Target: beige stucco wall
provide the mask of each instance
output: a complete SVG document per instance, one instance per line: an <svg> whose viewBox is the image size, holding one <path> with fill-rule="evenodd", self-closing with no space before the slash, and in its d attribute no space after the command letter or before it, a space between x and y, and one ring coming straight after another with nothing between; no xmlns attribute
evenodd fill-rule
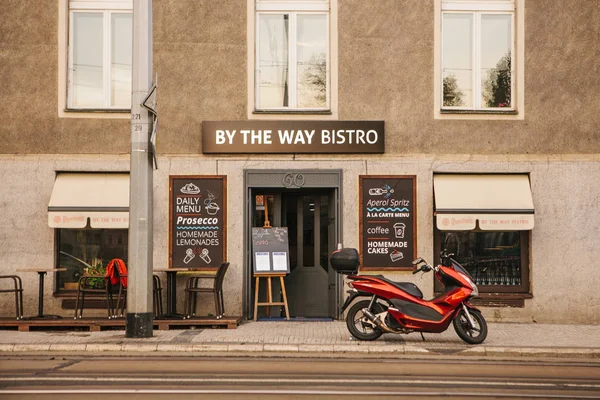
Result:
<svg viewBox="0 0 600 400"><path fill-rule="evenodd" d="M193 174L228 175L227 255L231 265L224 282L225 306L228 313L241 315L244 261L243 225L244 169L343 169L343 244L349 247L358 247L358 176L362 174L382 174L417 175L417 231L418 255L433 261L433 199L432 178L434 172L530 172L536 216L531 243L531 287L534 298L527 301L524 308L485 308L484 313L490 320L577 323L600 323L600 276L597 272L597 261L600 257L597 239L600 235L600 216L597 212L597 200L600 196L600 186L592 184L600 174L600 158L596 156L544 157L483 157L461 156L435 157L421 156L385 157L377 161L366 162L358 157L342 158L304 157L266 157L249 160L236 158L209 162L186 156L159 157L160 168L154 172L154 266L168 267L168 175ZM51 193L55 171L123 171L128 169L128 156L0 156L0 181L4 183L0 196L0 274L13 274L17 268L37 266L51 267L54 263L53 232L47 221L47 205ZM37 275L33 273L20 273L24 281L26 314L35 314L37 307ZM423 290L427 298L432 296L432 275L413 275L409 273L385 274L392 279L416 282ZM54 277L49 275L46 282L46 311L71 316L72 311L60 310L60 301L52 296ZM11 295L0 295L0 308L3 314L11 315L14 309ZM211 300L201 302L201 313L213 312ZM179 311L183 304L182 288L183 278L179 278Z"/></svg>
<svg viewBox="0 0 600 400"><path fill-rule="evenodd" d="M344 0L338 3L339 117L346 120L365 119L386 121L386 154L591 154L600 152L600 117L597 112L599 91L597 41L600 31L600 2L585 0L545 2L530 0L525 2L525 93L525 121L450 121L433 119L434 75L434 1ZM247 114L247 10L245 1L165 0L154 2L154 70L159 76L158 107L160 115L159 149L164 154L200 154L201 121L244 119ZM127 119L59 118L57 110L58 93L65 89L58 86L59 35L65 34L58 22L59 0L3 0L0 22L0 102L3 106L0 128L0 154L126 154L129 150L129 124Z"/></svg>
<svg viewBox="0 0 600 400"><path fill-rule="evenodd" d="M243 263L243 169L343 168L344 174L344 232L344 245L358 247L358 174L417 174L419 254L433 260L432 172L530 172L537 217L531 243L531 277L533 298L522 308L485 309L486 316L497 319L548 322L600 322L597 264L600 227L597 202L600 190L594 183L600 175L599 59L597 38L600 34L600 2L585 0L545 1L525 0L524 52L525 120L438 120L433 114L435 46L434 1L338 0L338 107L341 120L385 120L387 149L385 155L317 156L205 156L201 154L201 124L203 120L242 120L247 116L247 37L248 26L246 1L163 0L154 2L154 70L159 76L158 107L160 118L158 145L160 167L154 174L154 260L156 267L168 266L168 176L176 174L224 174L228 176L228 257L232 264L225 280L226 310L240 313ZM71 118L59 118L59 58L65 54L57 45L65 27L59 23L59 8L66 0L2 0L0 18L0 174L0 273L14 273L15 268L54 265L53 230L47 227L47 205L56 171L127 171L129 167L130 132L129 119ZM27 314L33 314L37 306L37 275L23 272ZM46 287L46 311L64 313L52 295L54 277L49 276ZM431 294L429 278L395 273L393 279L415 280ZM7 294L0 296L0 309L12 311L12 300Z"/></svg>

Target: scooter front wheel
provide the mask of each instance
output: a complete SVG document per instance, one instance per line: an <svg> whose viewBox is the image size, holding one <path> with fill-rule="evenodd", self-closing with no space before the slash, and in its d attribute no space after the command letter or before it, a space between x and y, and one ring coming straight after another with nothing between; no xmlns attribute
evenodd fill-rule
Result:
<svg viewBox="0 0 600 400"><path fill-rule="evenodd" d="M373 325L363 313L362 310L369 307L370 300L361 300L353 305L348 312L346 319L346 324L349 331L356 339L367 341L377 340L383 333L379 328ZM382 306L377 303L375 303L372 308L373 315L384 311Z"/></svg>
<svg viewBox="0 0 600 400"><path fill-rule="evenodd" d="M470 309L469 312L474 322L475 327L472 328L466 315L463 309L459 311L453 321L454 328L459 337L468 344L480 344L487 338L487 324L482 314L478 311Z"/></svg>

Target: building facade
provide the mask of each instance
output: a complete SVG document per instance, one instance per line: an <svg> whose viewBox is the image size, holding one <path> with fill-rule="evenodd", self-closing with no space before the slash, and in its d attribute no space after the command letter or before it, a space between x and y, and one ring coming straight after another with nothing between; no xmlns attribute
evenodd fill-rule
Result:
<svg viewBox="0 0 600 400"><path fill-rule="evenodd" d="M226 314L252 318L257 261L252 229L268 225L287 228L286 285L293 316L342 318L339 309L345 295L344 280L328 266L328 255L340 244L361 249L365 272L416 283L429 298L437 291L432 275L412 275L407 262L418 255L432 262L446 245L473 275L482 290L481 307L489 320L552 323L600 323L598 260L600 177L599 57L600 5L586 0L543 2L531 0L466 1L248 0L244 1L164 0L153 2L153 70L158 76L157 168L153 173L153 259L156 268L186 266L186 255L193 256L198 267L212 267L223 259L231 263L223 284ZM127 257L128 225L128 182L131 127L131 0L4 0L0 19L0 140L0 215L0 275L13 274L17 268L40 266L68 268L46 279L45 308L55 314L71 315L75 283L86 266ZM36 312L38 284L36 274L23 273L27 315ZM199 188L198 209L173 194L195 188ZM1 296L1 309L10 314L12 298ZM202 302L201 313L212 313L212 302ZM191 221L194 212L204 219ZM267 268L276 268L272 257Z"/></svg>

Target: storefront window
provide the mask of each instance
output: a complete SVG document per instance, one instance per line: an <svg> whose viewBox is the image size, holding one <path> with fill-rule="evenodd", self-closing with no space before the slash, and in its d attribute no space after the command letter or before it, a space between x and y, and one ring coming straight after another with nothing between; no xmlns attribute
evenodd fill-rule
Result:
<svg viewBox="0 0 600 400"><path fill-rule="evenodd" d="M528 231L505 231L501 232L485 231L473 231L443 232L437 231L436 239L438 250L445 249L450 253L454 254L453 258L466 268L482 292L527 292L529 288L528 277Z"/></svg>
<svg viewBox="0 0 600 400"><path fill-rule="evenodd" d="M127 265L128 245L128 229L57 229L58 237L57 268L67 268L68 271L57 273L57 290L76 290L78 281L88 267L100 263L105 267L109 261L115 258L121 258Z"/></svg>

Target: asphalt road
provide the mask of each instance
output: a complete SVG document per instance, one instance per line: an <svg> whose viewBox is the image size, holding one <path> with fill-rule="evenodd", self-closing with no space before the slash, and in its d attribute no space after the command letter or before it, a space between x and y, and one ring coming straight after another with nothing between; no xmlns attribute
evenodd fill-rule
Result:
<svg viewBox="0 0 600 400"><path fill-rule="evenodd" d="M0 399L9 399L119 399L125 395L129 399L199 399L252 399L279 398L302 399L359 399L392 398L464 399L477 398L525 399L529 398L546 399L600 399L600 362L569 360L477 360L440 357L423 359L388 359L380 360L304 358L230 358L148 357L17 356L0 358Z"/></svg>

